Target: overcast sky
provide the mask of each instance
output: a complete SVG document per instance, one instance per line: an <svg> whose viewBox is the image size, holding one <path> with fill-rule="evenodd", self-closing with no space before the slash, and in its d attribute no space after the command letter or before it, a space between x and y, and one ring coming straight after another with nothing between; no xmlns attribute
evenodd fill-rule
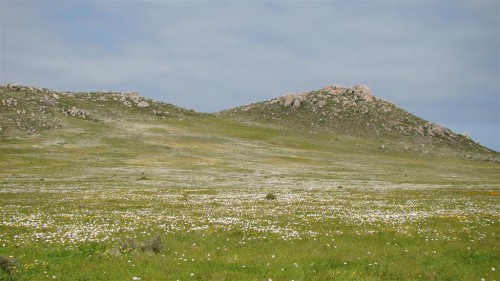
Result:
<svg viewBox="0 0 500 281"><path fill-rule="evenodd" d="M65 91L111 90L116 91L137 91L144 96L205 112L213 112L231 107L281 96L287 93L314 90L333 84L348 86L367 84L376 96L389 101L423 118L445 126L460 134L466 132L482 144L500 152L500 1L318 1L314 2L276 1L46 1L0 0L0 83L12 82Z"/></svg>

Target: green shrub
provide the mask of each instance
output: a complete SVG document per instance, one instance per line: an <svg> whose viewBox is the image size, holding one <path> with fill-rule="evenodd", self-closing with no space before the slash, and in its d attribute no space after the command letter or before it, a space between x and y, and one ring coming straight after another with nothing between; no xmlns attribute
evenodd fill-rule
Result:
<svg viewBox="0 0 500 281"><path fill-rule="evenodd" d="M4 256L0 256L0 270L4 272L9 274L13 272L16 266L15 265L15 261L11 258L6 257Z"/></svg>
<svg viewBox="0 0 500 281"><path fill-rule="evenodd" d="M275 194L271 192L268 192L265 197L266 200L276 200L277 198Z"/></svg>
<svg viewBox="0 0 500 281"><path fill-rule="evenodd" d="M158 235L146 241L140 247L143 252L146 251L150 251L157 254L158 253L162 250L162 246L161 237L162 236Z"/></svg>
<svg viewBox="0 0 500 281"><path fill-rule="evenodd" d="M162 250L162 246L161 237L160 235L156 235L156 236L141 243L139 243L133 239L130 238L123 242L122 243L119 248L120 252L124 253L139 249L143 252L150 251L157 254L158 253Z"/></svg>

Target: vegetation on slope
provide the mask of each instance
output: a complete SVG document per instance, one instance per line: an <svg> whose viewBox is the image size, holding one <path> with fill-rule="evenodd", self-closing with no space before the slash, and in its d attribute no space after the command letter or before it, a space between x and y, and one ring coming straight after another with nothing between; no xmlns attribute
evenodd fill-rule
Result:
<svg viewBox="0 0 500 281"><path fill-rule="evenodd" d="M281 121L263 122L238 113L202 114L129 94L109 93L62 93L26 87L12 86L0 88L0 126L0 270L0 280L399 280L463 280L498 279L500 207L498 203L500 176L498 163L464 158L437 147L426 153L423 149L394 150L389 139L368 137L335 130L317 130L313 133L299 126L286 126ZM306 109L306 100L293 113ZM285 112L292 109L282 105L276 108ZM463 151L472 154L465 143Z"/></svg>

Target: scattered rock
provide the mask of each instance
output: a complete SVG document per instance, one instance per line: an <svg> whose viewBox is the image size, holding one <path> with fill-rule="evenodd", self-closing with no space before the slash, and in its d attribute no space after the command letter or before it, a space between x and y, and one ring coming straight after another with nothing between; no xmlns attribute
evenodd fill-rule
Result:
<svg viewBox="0 0 500 281"><path fill-rule="evenodd" d="M68 116L78 117L85 118L88 116L85 110L84 109L80 109L73 106L71 109L69 109L63 110L63 113Z"/></svg>
<svg viewBox="0 0 500 281"><path fill-rule="evenodd" d="M341 95L339 94L345 93L348 88L337 85L333 85L324 88L320 90L329 94L336 95Z"/></svg>
<svg viewBox="0 0 500 281"><path fill-rule="evenodd" d="M130 99L137 102L139 99L140 98L138 93L136 92L131 92L127 94Z"/></svg>
<svg viewBox="0 0 500 281"><path fill-rule="evenodd" d="M3 99L1 100L2 106L12 107L16 107L18 102L17 101L17 100L13 98L9 98L7 99Z"/></svg>
<svg viewBox="0 0 500 281"><path fill-rule="evenodd" d="M150 106L149 103L148 103L145 101L140 101L137 103L137 107L144 108L146 108Z"/></svg>
<svg viewBox="0 0 500 281"><path fill-rule="evenodd" d="M441 138L445 137L445 131L443 127L438 125L432 127L431 132L434 136L441 137Z"/></svg>
<svg viewBox="0 0 500 281"><path fill-rule="evenodd" d="M12 90L16 91L21 90L22 87L16 84L12 83L7 83L9 84L5 84L5 87L11 90Z"/></svg>

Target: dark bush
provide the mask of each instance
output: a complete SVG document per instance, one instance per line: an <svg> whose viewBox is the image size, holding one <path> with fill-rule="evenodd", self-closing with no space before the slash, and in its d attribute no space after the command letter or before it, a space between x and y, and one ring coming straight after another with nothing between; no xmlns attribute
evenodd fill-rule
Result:
<svg viewBox="0 0 500 281"><path fill-rule="evenodd" d="M162 244L160 235L158 235L144 242L141 246L141 250L144 251L152 251L152 252L157 254L158 253L162 250Z"/></svg>
<svg viewBox="0 0 500 281"><path fill-rule="evenodd" d="M269 192L265 197L266 200L276 200L277 198L275 194L271 192Z"/></svg>
<svg viewBox="0 0 500 281"><path fill-rule="evenodd" d="M16 263L14 259L3 256L0 256L0 271L10 275L14 273L16 267Z"/></svg>

